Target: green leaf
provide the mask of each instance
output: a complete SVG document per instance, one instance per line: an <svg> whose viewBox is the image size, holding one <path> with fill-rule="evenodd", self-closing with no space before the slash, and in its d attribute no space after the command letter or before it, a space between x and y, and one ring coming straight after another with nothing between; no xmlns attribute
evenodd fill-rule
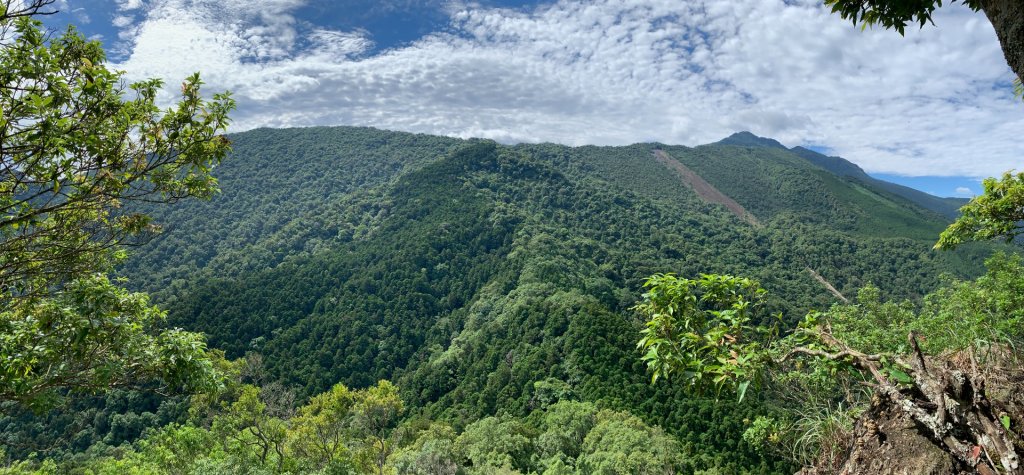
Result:
<svg viewBox="0 0 1024 475"><path fill-rule="evenodd" d="M1010 427L1011 421L1009 416L1004 414L1004 415L1000 416L1000 420L1002 424L1006 430L1010 430Z"/></svg>
<svg viewBox="0 0 1024 475"><path fill-rule="evenodd" d="M738 402L742 402L745 396L745 394L750 384L750 381L744 381L739 384L737 388L738 398Z"/></svg>
<svg viewBox="0 0 1024 475"><path fill-rule="evenodd" d="M905 384L909 384L914 382L912 377L906 373L898 369L891 368L887 371L893 379L900 383Z"/></svg>

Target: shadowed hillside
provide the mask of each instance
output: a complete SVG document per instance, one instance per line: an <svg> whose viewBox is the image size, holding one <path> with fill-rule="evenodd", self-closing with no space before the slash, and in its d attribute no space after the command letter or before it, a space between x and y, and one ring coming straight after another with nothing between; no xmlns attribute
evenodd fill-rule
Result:
<svg viewBox="0 0 1024 475"><path fill-rule="evenodd" d="M396 381L410 404L423 414L461 425L497 412L524 416L535 406L535 382L561 380L583 399L631 411L677 435L697 465L769 469L776 464L745 446L735 446L752 403L695 399L672 385L653 386L634 350L639 324L629 308L637 301L643 279L655 272L740 274L758 278L773 296L769 306L793 318L810 309L826 307L871 281L896 297L916 298L935 287L942 271L966 276L977 272L977 258L971 251L940 255L929 250L946 219L870 183L838 175L781 146L720 143L695 148L641 144L625 147L568 147L546 144L512 146L356 128L255 130L234 136L234 155L217 171L224 193L210 201L153 211L167 231L136 253L123 272L134 285L152 292L169 311L172 323L207 333L212 346L225 349L231 358L259 351L270 375L313 395L338 382L364 388L385 377ZM751 225L717 202L698 196L668 163L679 163L750 214Z"/></svg>

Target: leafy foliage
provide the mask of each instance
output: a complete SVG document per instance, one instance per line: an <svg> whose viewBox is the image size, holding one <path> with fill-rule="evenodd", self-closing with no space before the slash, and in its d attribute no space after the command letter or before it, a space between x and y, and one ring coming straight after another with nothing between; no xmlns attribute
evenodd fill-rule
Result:
<svg viewBox="0 0 1024 475"><path fill-rule="evenodd" d="M165 314L149 304L147 295L129 292L114 285L102 275L75 280L51 298L32 300L0 313L0 358L4 362L0 376L0 399L43 407L52 405L68 387L79 390L100 391L148 379L163 381L169 388L208 389L216 380L212 365L205 355L205 343L199 335L179 330L155 330Z"/></svg>
<svg viewBox="0 0 1024 475"><path fill-rule="evenodd" d="M313 397L308 404L299 409L298 415L292 420L294 435L291 446L297 457L310 461L310 467L316 470L321 470L337 460L343 460L352 458L345 444L347 435L345 429L346 420L350 417L355 401L355 394L343 385L337 384L329 391Z"/></svg>
<svg viewBox="0 0 1024 475"><path fill-rule="evenodd" d="M1024 233L1024 172L1015 174L1007 171L1001 179L988 178L983 181L983 192L961 208L961 216L942 233L935 247L939 248L950 249L969 241L982 241L994 239L1004 239L1011 243L1016 237Z"/></svg>
<svg viewBox="0 0 1024 475"><path fill-rule="evenodd" d="M1024 335L1019 324L1024 306L1020 287L1024 277L1020 255L998 254L988 261L989 273L973 281L953 281L926 297L920 309L911 302L881 302L877 287L864 287L853 304L836 304L827 312L809 314L797 329L784 338L762 345L739 336L753 333L747 329L733 330L737 338L719 337L710 345L691 331L710 319L698 305L706 300L694 296L691 288L702 288L716 282L727 283L726 300L711 292L710 303L731 302L729 308L746 301L731 296L743 294L752 283L729 276L702 276L700 281L655 275L649 282L645 301L638 306L648 325L639 344L652 371L682 374L689 384L720 388L720 381L741 381L757 372L772 373L776 394L768 394L769 404L778 404L790 413L780 420L759 416L743 435L751 443L786 447L778 453L793 454L800 464L823 463L830 466L841 460L835 452L850 441L853 417L866 409L869 394L852 389L857 383L872 380L883 390L905 384L921 391L935 391L921 379L924 357L966 351L986 357L1007 352L1015 355ZM725 363L731 361L750 361L754 372ZM747 386L733 383L731 387L742 395ZM704 357L709 346L716 358ZM713 379L702 379L703 374L718 375ZM887 397L902 398L895 392ZM762 328L761 333L776 330Z"/></svg>
<svg viewBox="0 0 1024 475"><path fill-rule="evenodd" d="M903 36L907 23L917 23L922 27L931 21L932 14L936 8L942 5L942 1L928 0L825 0L825 4L831 7L833 13L837 13L843 18L851 21L855 24L862 22L865 26L879 24L888 29L894 29ZM982 4L980 0L966 0L962 3L975 10L981 9Z"/></svg>
<svg viewBox="0 0 1024 475"><path fill-rule="evenodd" d="M713 386L719 393L723 387L738 390L740 401L757 371L755 356L761 351L763 345L758 340L757 329L751 323L758 307L763 305L765 291L753 280L729 276L703 274L697 279L680 279L672 275L659 275L651 276L644 285L648 290L643 296L643 301L635 307L644 317L646 323L638 347L644 354L642 358L653 374L652 381L677 374L689 384L699 388Z"/></svg>
<svg viewBox="0 0 1024 475"><path fill-rule="evenodd" d="M170 323L208 334L211 344L236 359L256 350L264 356L265 374L250 381L268 391L269 381L280 380L301 400L336 387L367 388L384 378L396 381L409 417L430 419L459 431L488 416L521 420L567 396L602 404L602 408L635 413L648 425L659 425L678 441L688 471L717 468L728 473L788 472L793 466L740 440L747 423L763 412L761 398L703 397L673 385L653 385L634 352L642 329L631 310L648 275L668 268L685 276L716 270L755 277L769 290L746 325L769 324L780 311L790 316L829 305L835 298L805 270L811 266L847 295L867 282L880 283L883 298L918 298L938 284L941 271L970 276L981 251L970 246L952 255L933 255L930 239L944 224L942 218L867 184L859 184L868 194L793 153L728 146L661 147L758 214L762 227L747 226L721 207L701 201L673 172L653 159L654 145L570 148L546 144L506 147L483 141L467 141L358 128L255 130L232 136L235 158L217 167L222 193L209 202L187 201L172 207L138 207L167 228L156 240L136 250L121 272L168 309ZM454 442L445 439L411 448L415 435L384 444L384 450L414 466L448 467ZM377 466L366 437L328 461L314 456L295 469ZM60 460L75 457L58 444L37 449ZM890 212L867 226L856 221L882 207ZM84 433L106 438L103 428L83 420ZM219 402L212 400L196 416L208 422ZM562 456L549 467L554 471L576 467ZM730 187L731 180L769 180L743 188ZM152 427L185 417L149 417ZM752 167L766 171L750 179Z"/></svg>
<svg viewBox="0 0 1024 475"><path fill-rule="evenodd" d="M146 204L214 194L218 183L208 173L228 152L228 141L219 136L233 103L226 94L202 100L198 75L185 80L179 105L162 113L154 105L159 80L122 86L120 74L104 69L102 50L73 31L48 42L30 16L3 11L0 38L0 134L5 171L0 180L0 286L3 292L0 397L44 407L71 390L101 390L148 380L149 389L216 387L221 391L158 405L129 403L133 416L94 410L93 427L75 433L75 447L93 445L88 455L50 451L54 459L16 461L9 471L116 473L666 473L719 470L731 473L787 471L777 452L757 450L788 426L803 434L792 446L819 453L843 435L862 400L849 383L866 379L856 360L880 361L884 379L913 381L898 355L908 350L894 334L911 330L925 336L928 352L1020 338L1020 259L994 259L990 274L973 282L957 281L917 303L882 303L890 297L919 299L939 281L939 270L970 275L978 250L949 257L929 254L926 241L945 222L876 183L838 175L796 152L762 139L691 148L644 144L616 148L497 144L358 129L257 130L234 137L240 159L221 169L228 190L219 201L164 210ZM171 322L205 332L233 358L256 350L265 354L266 372L249 373L248 363L212 359L198 334L159 328L164 315L141 294L127 292L102 275L124 256L116 248L154 229L152 215L171 229L129 262L124 271L171 310ZM827 408L840 410L808 423L764 394L743 400L749 384L772 366ZM703 201L650 156L657 147L694 170L759 217L745 225L720 206ZM830 2L846 18L903 30L909 20L925 23L935 5ZM775 340L780 311L791 316L834 301L812 276L826 275L842 293L876 280L886 290L865 286L855 303L810 315L787 340ZM630 356L637 339L656 378L679 374L691 387L738 391L738 401L698 398L685 388L646 385L643 367ZM661 274L649 279L640 311L651 320L639 328L628 311L646 274L668 267L687 275L715 270L756 276L780 297L771 297L752 279L706 274L692 280ZM33 416L14 412L2 421L10 427L40 428ZM784 350L808 356L806 368L778 356ZM939 331L942 322L960 316L954 332ZM853 353L843 340L884 355ZM132 446L109 447L144 433ZM214 385L215 372L235 378Z"/></svg>
<svg viewBox="0 0 1024 475"><path fill-rule="evenodd" d="M648 474L673 473L684 461L675 440L663 433L660 429L646 427L637 417L627 414L606 412L602 411L595 416L597 422L594 427L587 435L583 442L581 455L576 462L578 473L611 474Z"/></svg>
<svg viewBox="0 0 1024 475"><path fill-rule="evenodd" d="M1024 315L1024 267L1019 254L998 254L986 261L988 273L972 281L952 281L925 297L923 305L918 308L910 302L880 302L877 288L869 287L862 290L855 305L835 306L826 315L836 337L865 352L874 353L884 352L896 354L911 352L905 336L911 331L919 335L924 354L935 355L945 352L966 349L978 344L1007 344L1018 346L1024 336L1020 322Z"/></svg>
<svg viewBox="0 0 1024 475"><path fill-rule="evenodd" d="M747 325L769 323L779 311L792 317L813 308L826 308L835 298L804 270L811 266L847 295L869 281L881 285L883 298L919 298L939 283L939 273L973 274L980 250L970 247L951 255L930 252L931 239L944 225L943 219L869 184L848 182L783 149L764 151L733 146L661 147L759 215L761 228L744 225L723 208L702 201L670 170L653 159L654 145L570 148L546 144L506 147L483 141L465 141L360 128L313 128L290 130L257 130L233 136L234 154L245 159L227 160L217 171L224 192L209 202L184 202L175 207L144 209L168 227L158 240L138 249L123 272L170 309L170 322L209 334L211 346L224 348L232 359L256 350L264 355L266 378L295 386L299 399L330 389L339 381L352 388L369 387L382 378L395 380L411 413L460 428L491 415L522 417L551 403L553 394L568 394L640 415L646 423L661 425L678 439L693 466L734 472L786 470L775 456L766 457L740 441L745 419L754 419L760 401L696 397L678 386L654 385L633 354L641 329L630 310L647 275L667 269L689 276L714 270L756 277L769 291ZM864 226L858 220L881 209L889 213Z"/></svg>
<svg viewBox="0 0 1024 475"><path fill-rule="evenodd" d="M172 201L188 196L209 197L216 191L216 181L208 173L229 151L229 142L218 134L227 126L227 114L234 104L227 95L217 95L209 103L201 98L199 75L190 76L181 86L182 96L177 106L162 113L156 106L156 95L162 84L158 79L131 84L125 90L121 74L104 67L104 53L98 42L86 40L72 29L48 42L40 23L28 16L0 15L0 134L3 162L0 179L0 278L4 302L16 297L44 293L53 285L65 282L110 263L111 253L106 252L130 236L144 232L151 223L145 215L122 211L124 203L141 200Z"/></svg>
<svg viewBox="0 0 1024 475"><path fill-rule="evenodd" d="M52 1L36 0L25 2L3 2L0 11L0 401L15 401L38 409L54 404L70 391L100 391L120 386L154 384L162 388L209 387L215 383L202 336L178 330L158 330L164 314L148 304L146 297L119 288L102 275L125 256L119 247L153 229L148 215L126 210L126 204L143 201L166 203L190 196L209 197L216 191L216 181L209 173L229 151L229 141L220 134L227 125L227 114L235 105L227 94L217 94L209 102L201 97L198 74L184 80L179 103L163 112L155 104L161 81L151 80L124 85L122 73L106 69L104 52L97 41L88 41L73 29L50 39L34 17Z"/></svg>
<svg viewBox="0 0 1024 475"><path fill-rule="evenodd" d="M184 474L195 473L359 473L440 474L545 473L592 474L676 473L689 467L677 441L658 428L649 426L635 416L573 400L561 400L524 418L487 417L468 425L461 433L441 422L421 423L414 419L394 428L396 409L402 405L394 386L384 380L369 389L353 391L340 384L297 408L268 393L267 388L245 385L215 413L209 427L195 420L185 424L171 424L152 431L132 445L70 462L23 460L7 468L5 473L18 474L54 471L103 474L112 473Z"/></svg>

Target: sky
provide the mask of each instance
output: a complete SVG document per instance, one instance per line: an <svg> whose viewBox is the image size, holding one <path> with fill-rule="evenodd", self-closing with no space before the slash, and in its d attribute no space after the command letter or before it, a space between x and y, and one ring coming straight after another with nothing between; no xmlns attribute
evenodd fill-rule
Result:
<svg viewBox="0 0 1024 475"><path fill-rule="evenodd" d="M640 142L693 145L713 142L744 129L789 146L804 146L853 161L871 174L943 196L971 196L981 190L978 178L1024 168L1024 103L1012 96L1012 78L995 35L984 15L955 4L938 9L931 27L907 29L905 38L891 31L853 27L812 0L663 0L521 1L391 0L56 0L62 14L46 19L53 28L72 22L86 35L104 42L112 66L134 81L158 76L169 84L163 100L170 101L180 80L198 70L209 92L231 90L238 103L231 130L322 125L355 125L463 137L483 137L506 143L529 142L618 145Z"/></svg>

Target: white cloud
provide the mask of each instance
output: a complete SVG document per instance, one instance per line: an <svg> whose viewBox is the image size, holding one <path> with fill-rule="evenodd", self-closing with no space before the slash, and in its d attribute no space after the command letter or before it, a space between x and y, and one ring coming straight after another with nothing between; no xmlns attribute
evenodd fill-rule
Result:
<svg viewBox="0 0 1024 475"><path fill-rule="evenodd" d="M92 21L86 9L82 8L77 8L70 11L75 18L76 22L79 24L88 24Z"/></svg>
<svg viewBox="0 0 1024 475"><path fill-rule="evenodd" d="M966 187L958 187L955 189L955 193L959 195L969 195L973 197L974 193L970 188Z"/></svg>
<svg viewBox="0 0 1024 475"><path fill-rule="evenodd" d="M234 128L351 124L468 137L487 137L507 142L550 141L571 144L626 144L644 140L695 145L715 140L741 129L768 136L789 145L816 144L854 161L869 171L917 175L991 175L1020 165L1019 131L1024 129L1024 106L1013 99L1008 82L1012 79L993 31L983 16L959 6L941 8L935 18L938 27L907 31L905 38L888 31L860 31L811 1L752 0L720 1L640 0L562 1L527 12L471 6L452 10L451 32L434 34L405 47L366 56L373 42L365 33L332 31L329 25L311 25L294 16L302 0L251 2L244 0L124 0L121 10L144 9L144 16L122 30L129 54L119 66L135 78L158 76L174 82L198 69L212 90L232 89L239 104Z"/></svg>
<svg viewBox="0 0 1024 475"><path fill-rule="evenodd" d="M132 17L125 15L115 15L112 20L112 25L117 28L125 28L129 26L133 23Z"/></svg>
<svg viewBox="0 0 1024 475"><path fill-rule="evenodd" d="M136 10L142 8L143 4L143 0L116 0L117 6L119 10L123 11L127 11Z"/></svg>

